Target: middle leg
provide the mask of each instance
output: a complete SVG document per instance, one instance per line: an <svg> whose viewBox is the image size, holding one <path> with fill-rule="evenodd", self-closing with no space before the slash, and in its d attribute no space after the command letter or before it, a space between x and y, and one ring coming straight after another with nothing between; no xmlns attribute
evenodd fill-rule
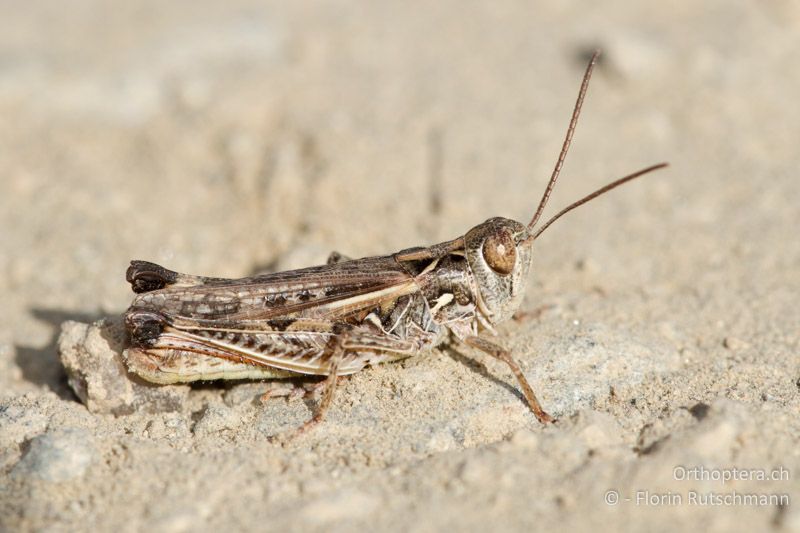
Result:
<svg viewBox="0 0 800 533"><path fill-rule="evenodd" d="M323 420L333 400L338 380L338 370L346 352L344 346L344 341L342 337L335 337L334 344L331 354L327 378L321 383L322 391L322 398L312 418L305 422L298 430L298 434L303 433L314 427Z"/></svg>

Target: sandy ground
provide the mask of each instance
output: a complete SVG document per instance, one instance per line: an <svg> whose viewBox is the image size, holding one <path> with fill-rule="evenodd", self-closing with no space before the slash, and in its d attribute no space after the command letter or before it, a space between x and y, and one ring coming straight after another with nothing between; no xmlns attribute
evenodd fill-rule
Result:
<svg viewBox="0 0 800 533"><path fill-rule="evenodd" d="M798 146L800 135L800 9L795 1L720 1L652 4L616 2L503 3L425 2L370 3L208 2L40 2L5 5L0 32L0 530L13 531L361 530L610 529L800 530L800 268ZM564 219L539 240L524 309L543 309L539 316L503 325L501 333L558 424L542 428L527 410L507 367L472 350L454 346L396 364L371 368L345 381L325 424L288 444L271 443L267 437L307 419L316 404L313 400L257 402L265 383L109 391L88 409L70 387L58 351L72 362L113 361L118 348L108 327L132 299L123 274L130 258L149 259L183 272L230 277L319 263L334 249L357 257L453 238L492 215L529 220L554 162L588 54L594 46L604 49L569 159L549 213L619 175L665 159L673 166L603 198ZM144 400L110 414L108 404L143 391ZM778 479L746 479L735 469L756 469Z"/></svg>

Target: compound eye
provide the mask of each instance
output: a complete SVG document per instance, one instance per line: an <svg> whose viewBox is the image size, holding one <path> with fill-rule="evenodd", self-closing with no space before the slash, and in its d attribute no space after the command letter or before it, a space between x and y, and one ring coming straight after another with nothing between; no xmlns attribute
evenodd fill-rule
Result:
<svg viewBox="0 0 800 533"><path fill-rule="evenodd" d="M507 275L511 273L515 265L516 259L516 247L513 239L509 232L505 231L500 231L488 237L484 242L482 249L483 256L489 267L495 272L501 275Z"/></svg>

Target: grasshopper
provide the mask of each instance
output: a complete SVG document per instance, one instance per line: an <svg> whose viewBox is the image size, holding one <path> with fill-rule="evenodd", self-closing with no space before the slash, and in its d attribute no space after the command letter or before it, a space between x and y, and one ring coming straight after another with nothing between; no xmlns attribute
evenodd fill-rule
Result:
<svg viewBox="0 0 800 533"><path fill-rule="evenodd" d="M321 399L313 416L299 429L303 431L322 420L333 399L338 377L353 374L368 366L405 358L431 349L452 338L506 362L519 384L528 405L540 423L555 421L543 408L512 354L484 334L497 335L494 326L511 318L522 302L532 260L532 245L536 238L563 214L620 185L667 165L661 162L615 181L566 207L537 229L537 225L563 166L598 55L596 51L586 70L558 160L535 214L528 224L495 216L454 239L427 247L410 248L391 255L351 259L334 252L325 265L238 279L213 278L182 274L145 261L132 261L125 277L137 294L124 319L132 343L123 355L129 370L148 381L161 384L222 379L276 379L312 375L324 376Z"/></svg>

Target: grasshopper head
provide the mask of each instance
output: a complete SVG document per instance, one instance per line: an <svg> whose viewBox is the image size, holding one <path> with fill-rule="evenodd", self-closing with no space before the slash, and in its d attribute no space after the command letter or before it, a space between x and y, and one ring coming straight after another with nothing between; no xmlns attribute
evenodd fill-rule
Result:
<svg viewBox="0 0 800 533"><path fill-rule="evenodd" d="M481 312L491 324L495 324L509 319L518 308L524 295L526 283L531 263L531 250L532 240L527 226L513 220L497 217L488 220L470 230L465 237L465 253L470 268L475 277L478 288L478 305Z"/></svg>
<svg viewBox="0 0 800 533"><path fill-rule="evenodd" d="M593 55L586 70L560 155L537 209L528 225L504 218L492 218L470 230L465 236L467 261L477 281L479 297L478 304L480 310L490 323L495 324L510 318L520 305L531 263L531 249L533 241L553 223L562 216L581 205L621 185L655 170L666 167L667 163L656 164L614 181L566 207L540 226L536 227L554 187L572 140L593 69L599 54L597 50Z"/></svg>

